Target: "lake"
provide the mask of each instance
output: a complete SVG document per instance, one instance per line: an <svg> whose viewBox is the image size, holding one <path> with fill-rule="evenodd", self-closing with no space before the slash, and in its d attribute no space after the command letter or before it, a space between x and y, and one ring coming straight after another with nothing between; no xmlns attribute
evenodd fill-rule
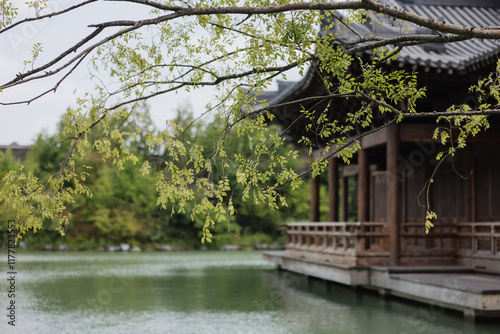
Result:
<svg viewBox="0 0 500 334"><path fill-rule="evenodd" d="M8 282L6 254L4 249L3 279L0 284L2 313L0 333L72 333L155 333L196 334L200 333L329 334L335 333L358 334L410 334L421 333L444 334L458 333L499 334L499 324L475 324L464 322L459 313L450 313L424 305L412 304L398 300L380 298L376 295L286 272L277 271L273 265L263 260L261 252L148 252L138 253L66 252L62 253L18 251L16 255L16 278L15 287L16 327L8 325Z"/></svg>

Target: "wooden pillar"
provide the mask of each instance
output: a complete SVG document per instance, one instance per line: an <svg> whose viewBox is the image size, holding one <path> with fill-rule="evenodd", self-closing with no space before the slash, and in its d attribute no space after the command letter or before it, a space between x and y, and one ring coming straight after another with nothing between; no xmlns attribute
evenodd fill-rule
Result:
<svg viewBox="0 0 500 334"><path fill-rule="evenodd" d="M387 150L386 154L387 174L387 200L386 213L389 238L390 262L391 265L398 265L399 261L399 230L401 223L401 182L398 167L398 157L400 153L399 130L398 125L392 124L387 129Z"/></svg>
<svg viewBox="0 0 500 334"><path fill-rule="evenodd" d="M361 148L358 152L358 194L357 198L358 204L358 221L365 222L369 220L369 168L368 155L366 151Z"/></svg>
<svg viewBox="0 0 500 334"><path fill-rule="evenodd" d="M310 217L310 221L313 222L318 222L320 219L320 213L319 206L320 208L319 199L319 192L320 180L319 176L316 176L311 178L311 200Z"/></svg>
<svg viewBox="0 0 500 334"><path fill-rule="evenodd" d="M338 206L339 202L338 199L339 191L338 168L338 160L335 158L330 158L329 165L328 194L329 192L329 206L328 221L333 222L338 221L339 217L339 213Z"/></svg>
<svg viewBox="0 0 500 334"><path fill-rule="evenodd" d="M343 176L341 178L341 209L342 207L341 214L341 221L343 222L347 222L348 220L348 191L347 178Z"/></svg>

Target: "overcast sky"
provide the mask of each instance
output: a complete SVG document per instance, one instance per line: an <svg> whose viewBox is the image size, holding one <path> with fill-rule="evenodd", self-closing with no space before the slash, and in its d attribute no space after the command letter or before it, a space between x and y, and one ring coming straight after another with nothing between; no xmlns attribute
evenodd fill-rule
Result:
<svg viewBox="0 0 500 334"><path fill-rule="evenodd" d="M141 13L131 6L121 3L119 7L111 3L99 3L78 11L77 15L71 14L53 18L47 21L28 24L0 35L0 79L2 83L12 79L16 73L22 72L24 67L23 62L29 59L31 49L34 43L43 42L44 50L35 65L40 65L53 56L59 53L91 31L86 25L107 19L143 17L147 12ZM92 89L92 85L89 80L89 72L85 60L80 69L71 75L59 88L56 93L51 93L29 105L7 106L0 106L0 145L15 142L19 144L31 144L38 134L44 130L53 134L60 117L68 107L73 106L75 98ZM187 94L183 93L153 99L149 102L154 119L158 125L164 124L165 120L174 117L176 108L189 102L193 107L194 113L200 113L203 107L210 98L211 92L197 93L196 101ZM54 80L27 85L23 85L20 89L8 89L0 94L0 101L5 102L31 97L47 88ZM70 0L52 0L50 4L50 12L64 8L70 4ZM23 9L25 0L16 0L18 7ZM21 10L20 15L34 15Z"/></svg>
<svg viewBox="0 0 500 334"><path fill-rule="evenodd" d="M46 21L35 22L17 27L0 36L0 81L4 83L14 78L17 73L23 72L24 68L23 62L30 59L31 49L34 43L39 42L43 43L44 50L35 65L40 65L66 49L89 33L94 28L87 28L88 24L115 19L135 19L147 16L147 11L139 12L136 6L124 3L102 2L89 5L86 9L52 18ZM80 69L71 74L59 88L56 93L51 93L28 105L6 106L0 106L0 145L14 143L29 145L44 130L52 134L55 130L60 117L68 107L74 106L75 98L92 89L89 78L89 71L85 59ZM195 114L200 114L204 111L204 107L212 98L214 90L209 89L195 91L195 95L182 92L157 97L148 101L151 113L157 125L162 126L166 120L174 117L177 108L190 103ZM23 85L19 88L6 90L0 93L0 102L6 102L33 97L47 89L54 80L50 80L33 84ZM48 12L53 12L67 7L74 1L68 0L51 0ZM20 16L33 17L33 13L26 10L20 10ZM25 8L25 0L15 0L19 8Z"/></svg>

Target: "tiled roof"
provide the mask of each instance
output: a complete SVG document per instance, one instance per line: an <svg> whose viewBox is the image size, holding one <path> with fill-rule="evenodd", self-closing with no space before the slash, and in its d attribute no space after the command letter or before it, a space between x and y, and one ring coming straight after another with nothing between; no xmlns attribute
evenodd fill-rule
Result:
<svg viewBox="0 0 500 334"><path fill-rule="evenodd" d="M398 60L402 64L408 64L450 70L463 71L472 70L483 62L496 62L500 53L500 40L468 40L464 41L451 43L418 45L404 47ZM499 6L492 6L493 1L485 0L473 1L453 0L382 0L383 3L401 8L422 16L453 24L475 27L500 26L500 1L495 1ZM418 33L422 34L437 34L429 29L410 24L391 20L384 16L372 15L373 24L353 24L353 28L366 37L376 35L383 37L394 37L403 35L407 33L412 34ZM358 38L352 33L344 33L344 27L336 25L336 29L340 37L351 41Z"/></svg>

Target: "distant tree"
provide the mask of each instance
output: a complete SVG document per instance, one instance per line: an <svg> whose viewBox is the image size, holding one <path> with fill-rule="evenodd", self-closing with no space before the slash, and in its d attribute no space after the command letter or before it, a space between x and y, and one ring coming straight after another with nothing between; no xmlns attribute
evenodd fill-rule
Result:
<svg viewBox="0 0 500 334"><path fill-rule="evenodd" d="M0 152L0 179L4 177L9 171L17 169L20 167L20 163L19 159L16 159L13 154L12 149L8 148L5 152L1 151Z"/></svg>

